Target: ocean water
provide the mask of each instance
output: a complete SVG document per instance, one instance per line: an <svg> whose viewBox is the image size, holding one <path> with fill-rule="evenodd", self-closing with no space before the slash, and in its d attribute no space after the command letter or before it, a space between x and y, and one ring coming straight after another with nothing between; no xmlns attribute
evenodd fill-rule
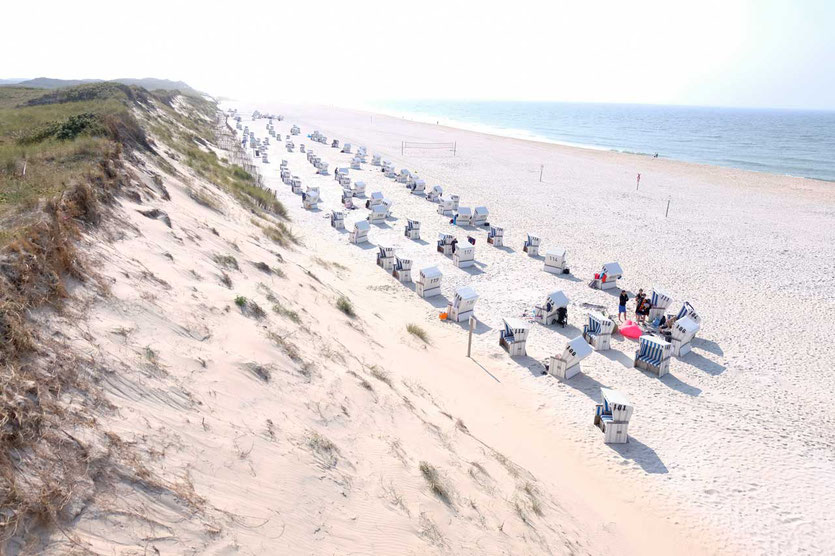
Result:
<svg viewBox="0 0 835 556"><path fill-rule="evenodd" d="M835 181L835 112L611 104L558 103L553 102L451 101L426 100L422 101L389 101L376 103L372 108L421 120L503 135L599 149L620 151L708 164L831 181Z"/></svg>

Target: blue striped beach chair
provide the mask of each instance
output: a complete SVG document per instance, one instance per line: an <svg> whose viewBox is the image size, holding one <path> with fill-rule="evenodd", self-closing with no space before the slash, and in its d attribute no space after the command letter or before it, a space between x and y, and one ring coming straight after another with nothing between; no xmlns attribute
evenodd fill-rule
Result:
<svg viewBox="0 0 835 556"><path fill-rule="evenodd" d="M655 336L643 335L640 339L640 344L635 356L634 363L635 367L651 372L661 377L668 373L671 354L671 344L659 337Z"/></svg>

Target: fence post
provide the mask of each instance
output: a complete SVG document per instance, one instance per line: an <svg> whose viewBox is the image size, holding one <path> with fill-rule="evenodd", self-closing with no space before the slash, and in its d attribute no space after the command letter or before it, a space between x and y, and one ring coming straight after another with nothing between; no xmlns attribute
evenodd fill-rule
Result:
<svg viewBox="0 0 835 556"><path fill-rule="evenodd" d="M540 172L539 182L542 182L543 173L544 169L544 165L541 165Z"/></svg>
<svg viewBox="0 0 835 556"><path fill-rule="evenodd" d="M454 158L457 154L457 141L455 141L454 144L453 152L454 154Z"/></svg>
<svg viewBox="0 0 835 556"><path fill-rule="evenodd" d="M471 316L469 319L468 347L467 350L467 358L471 357L472 334L475 327L476 321L475 317Z"/></svg>
<svg viewBox="0 0 835 556"><path fill-rule="evenodd" d="M404 150L404 141L401 141L401 156L403 156Z"/></svg>
<svg viewBox="0 0 835 556"><path fill-rule="evenodd" d="M667 205L665 214L665 218L668 217L669 210L671 198L672 197L668 197Z"/></svg>

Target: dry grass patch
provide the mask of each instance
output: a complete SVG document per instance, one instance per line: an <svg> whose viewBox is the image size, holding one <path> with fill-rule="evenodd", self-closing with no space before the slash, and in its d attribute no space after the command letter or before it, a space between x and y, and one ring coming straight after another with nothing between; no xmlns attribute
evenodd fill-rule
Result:
<svg viewBox="0 0 835 556"><path fill-rule="evenodd" d="M335 468L338 463L340 452L338 448L334 443L324 436L312 430L308 435L306 440L308 448L312 451L315 458L325 469Z"/></svg>
<svg viewBox="0 0 835 556"><path fill-rule="evenodd" d="M419 465L420 472L426 481L431 491L442 501L448 505L452 505L451 494L450 490L442 481L440 475L434 466L422 460Z"/></svg>
<svg viewBox="0 0 835 556"><path fill-rule="evenodd" d="M337 299L336 306L341 312L350 317L353 318L356 316L356 312L352 303L346 296L341 296Z"/></svg>
<svg viewBox="0 0 835 556"><path fill-rule="evenodd" d="M415 324L410 324L406 327L408 332L421 340L425 343L429 344L429 339L428 335L425 330L420 327L419 325Z"/></svg>

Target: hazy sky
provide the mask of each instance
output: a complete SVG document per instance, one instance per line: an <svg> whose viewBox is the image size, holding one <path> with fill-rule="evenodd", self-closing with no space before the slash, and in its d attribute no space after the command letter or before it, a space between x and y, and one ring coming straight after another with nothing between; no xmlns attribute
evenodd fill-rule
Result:
<svg viewBox="0 0 835 556"><path fill-rule="evenodd" d="M253 99L304 100L343 103L365 100L415 98L536 100L786 107L835 109L835 0L642 0L457 2L453 0L388 1L212 1L193 2L148 0L128 3L88 0L11 2L4 6L4 24L0 39L0 77L114 78L151 76L182 80L211 94Z"/></svg>

